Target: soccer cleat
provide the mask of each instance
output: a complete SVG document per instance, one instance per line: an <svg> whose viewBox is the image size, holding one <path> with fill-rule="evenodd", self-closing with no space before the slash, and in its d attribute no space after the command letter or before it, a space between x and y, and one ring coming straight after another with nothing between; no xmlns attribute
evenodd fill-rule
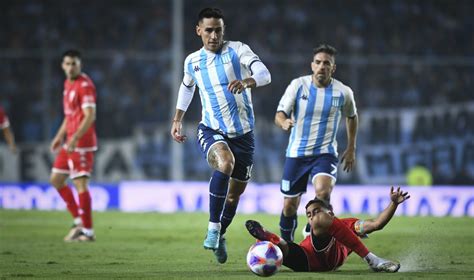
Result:
<svg viewBox="0 0 474 280"><path fill-rule="evenodd" d="M264 229L259 222L252 220L247 220L245 224L246 227L249 233L254 237L259 240L264 241L269 241L277 246L280 242L280 237L277 235Z"/></svg>
<svg viewBox="0 0 474 280"><path fill-rule="evenodd" d="M386 272L393 273L397 272L400 268L400 264L389 260L381 259L383 258L378 258L378 260L377 264L373 263L369 263L370 268L374 271L377 272Z"/></svg>
<svg viewBox="0 0 474 280"><path fill-rule="evenodd" d="M214 250L218 249L219 245L220 234L219 230L215 229L209 229L207 233L207 235L203 243L203 245L205 249Z"/></svg>
<svg viewBox="0 0 474 280"><path fill-rule="evenodd" d="M219 240L219 245L217 249L215 251L214 249L214 254L218 262L219 263L223 264L224 263L227 261L227 257L226 240L223 236Z"/></svg>
<svg viewBox="0 0 474 280"><path fill-rule="evenodd" d="M79 236L82 232L82 227L79 225L73 225L67 235L64 237L64 241L66 242L70 242L72 241Z"/></svg>
<svg viewBox="0 0 474 280"><path fill-rule="evenodd" d="M95 236L93 235L89 236L85 234L81 231L80 231L79 235L75 238L70 241L75 242L94 242L95 240Z"/></svg>

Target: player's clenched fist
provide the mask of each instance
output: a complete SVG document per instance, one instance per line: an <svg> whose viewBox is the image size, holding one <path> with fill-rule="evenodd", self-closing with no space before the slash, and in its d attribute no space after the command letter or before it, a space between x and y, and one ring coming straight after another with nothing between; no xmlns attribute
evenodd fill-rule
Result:
<svg viewBox="0 0 474 280"><path fill-rule="evenodd" d="M294 125L294 121L291 119L289 118L284 121L283 122L281 126L282 129L286 131L289 131Z"/></svg>
<svg viewBox="0 0 474 280"><path fill-rule="evenodd" d="M244 81L238 80L234 80L228 84L228 90L234 94L239 94L243 92L248 86L246 82Z"/></svg>

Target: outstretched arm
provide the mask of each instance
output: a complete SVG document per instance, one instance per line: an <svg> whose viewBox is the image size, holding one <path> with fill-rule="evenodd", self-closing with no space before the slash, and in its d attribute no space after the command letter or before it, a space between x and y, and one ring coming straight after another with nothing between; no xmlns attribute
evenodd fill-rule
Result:
<svg viewBox="0 0 474 280"><path fill-rule="evenodd" d="M406 200L410 198L407 192L403 192L399 186L395 192L392 185L390 192L391 203L381 212L377 218L373 219L369 219L364 221L362 226L362 230L364 234L368 234L375 231L383 229L386 224L390 221L394 214L399 204L403 203Z"/></svg>

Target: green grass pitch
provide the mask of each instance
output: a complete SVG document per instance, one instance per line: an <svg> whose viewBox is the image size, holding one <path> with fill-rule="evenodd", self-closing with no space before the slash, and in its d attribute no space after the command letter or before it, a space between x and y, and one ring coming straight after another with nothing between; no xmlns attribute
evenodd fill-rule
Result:
<svg viewBox="0 0 474 280"><path fill-rule="evenodd" d="M258 279L246 267L245 259L248 248L254 241L244 228L244 221L250 218L259 220L269 229L277 231L279 217L272 215L237 215L227 234L229 257L228 262L223 265L217 264L211 251L203 250L202 244L207 224L207 213L182 213L172 214L150 213L126 213L116 212L94 213L97 242L82 244L66 244L61 240L67 232L71 221L67 212L20 211L0 210L0 279L40 278L45 279ZM351 255L346 263L338 271L323 273L295 273L284 267L273 279L379 279L383 277L389 279L411 279L416 278L435 279L474 279L474 218L450 218L396 217L383 231L372 234L370 238L364 241L371 251L380 256L401 261L402 267L399 273L382 275L369 271L367 265L355 254ZM300 227L305 223L303 216L299 218ZM297 238L301 239L299 228Z"/></svg>

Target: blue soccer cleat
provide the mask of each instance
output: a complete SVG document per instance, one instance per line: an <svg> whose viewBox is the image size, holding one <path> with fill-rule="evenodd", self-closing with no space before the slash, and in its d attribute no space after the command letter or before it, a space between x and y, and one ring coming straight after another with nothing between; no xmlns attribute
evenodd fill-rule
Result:
<svg viewBox="0 0 474 280"><path fill-rule="evenodd" d="M227 257L226 240L223 236L219 240L219 245L217 249L213 251L217 261L222 264L226 262L227 261Z"/></svg>
<svg viewBox="0 0 474 280"><path fill-rule="evenodd" d="M208 229L207 235L203 243L203 245L205 249L214 250L218 249L219 245L220 233L220 231L216 229L210 229L209 231Z"/></svg>

